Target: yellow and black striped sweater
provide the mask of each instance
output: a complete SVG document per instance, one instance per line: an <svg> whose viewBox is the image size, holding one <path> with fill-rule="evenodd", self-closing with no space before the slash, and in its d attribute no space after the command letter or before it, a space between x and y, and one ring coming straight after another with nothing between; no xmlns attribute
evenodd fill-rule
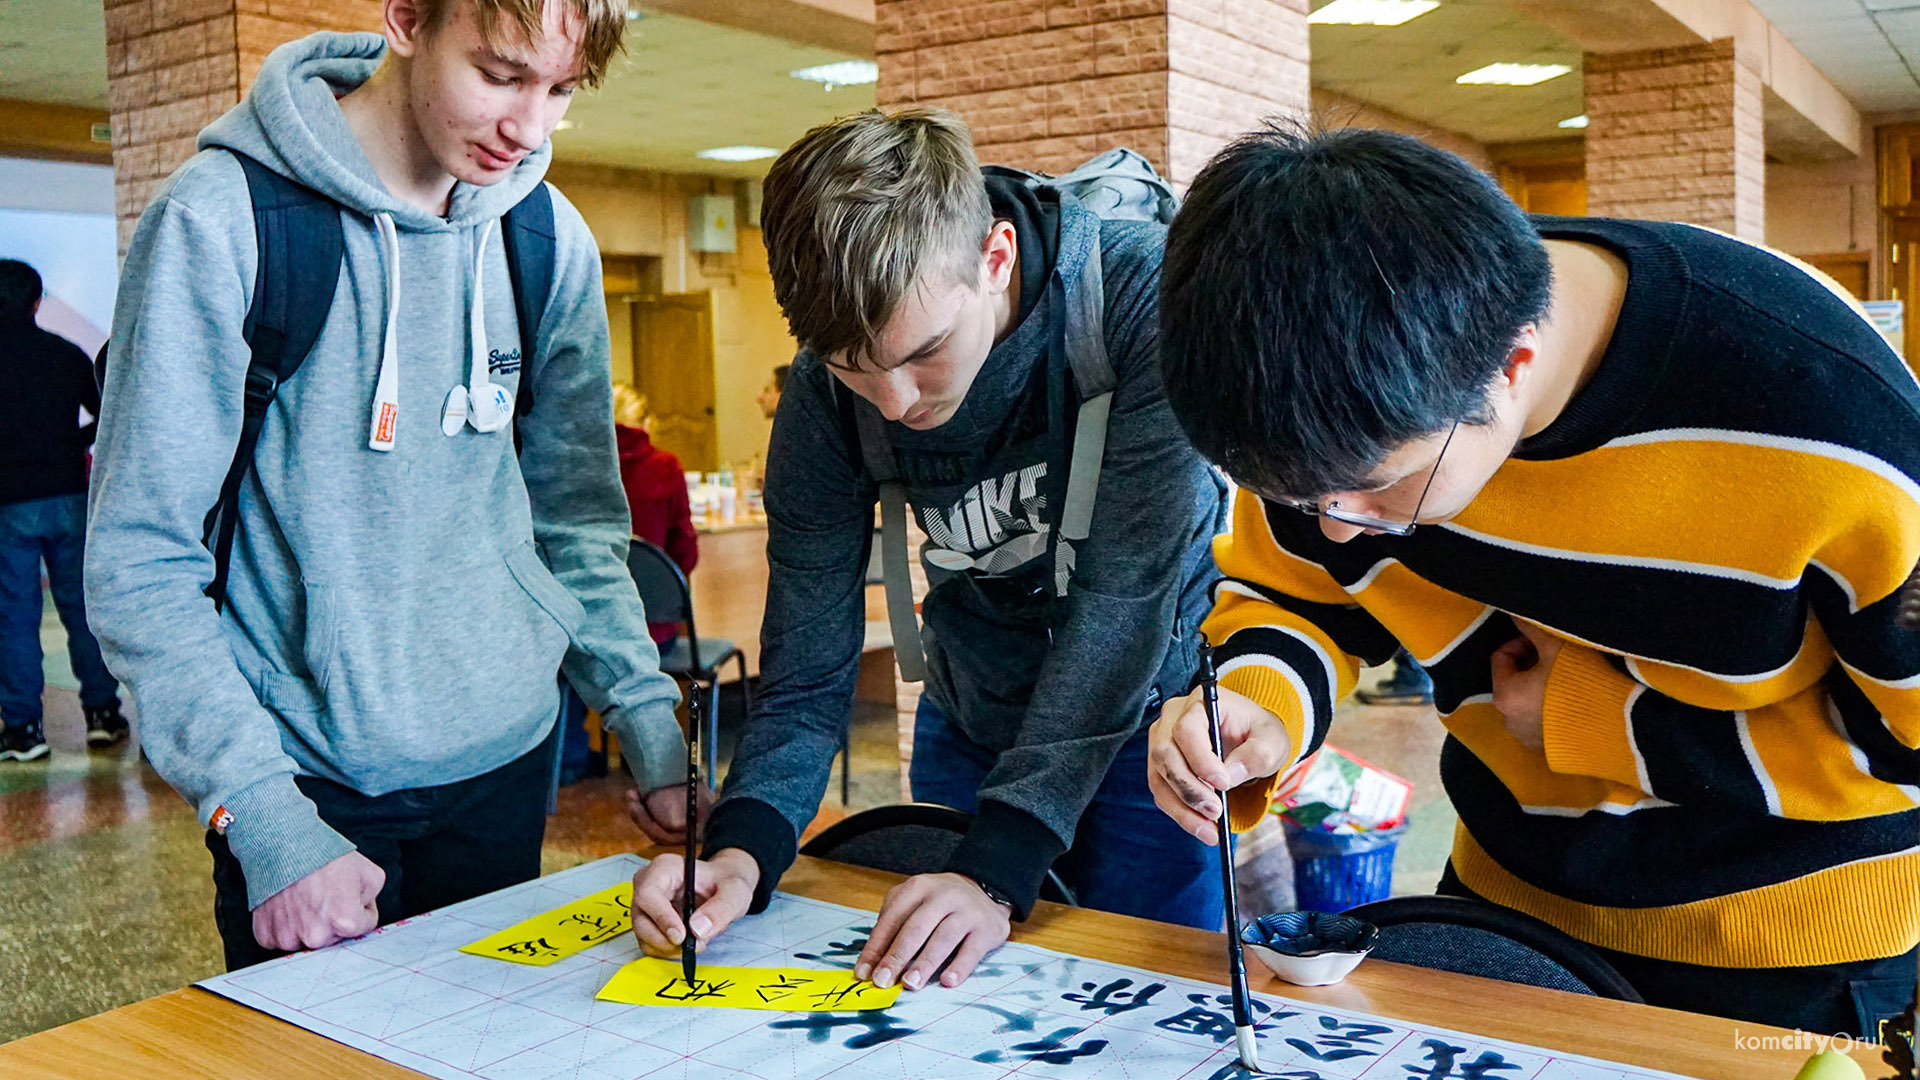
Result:
<svg viewBox="0 0 1920 1080"><path fill-rule="evenodd" d="M1461 820L1451 860L1464 886L1602 947L1664 960L1723 967L1797 967L1900 955L1920 940L1920 637L1896 625L1897 590L1920 559L1920 387L1854 308L1784 257L1703 229L1659 223L1538 218L1543 236L1605 245L1628 260L1630 279L1618 326L1593 377L1551 427L1528 439L1456 521L1333 544L1308 516L1240 494L1231 532L1215 541L1222 581L1206 629L1219 648L1221 682L1280 715L1305 753L1320 746L1334 702L1352 689L1358 662L1383 663L1401 642L1429 669L1447 731L1441 774ZM1530 620L1567 641L1551 670L1543 712L1544 752L1512 739L1491 702L1490 653L1517 634L1514 618ZM1237 818L1264 808L1241 791L1233 798Z"/></svg>

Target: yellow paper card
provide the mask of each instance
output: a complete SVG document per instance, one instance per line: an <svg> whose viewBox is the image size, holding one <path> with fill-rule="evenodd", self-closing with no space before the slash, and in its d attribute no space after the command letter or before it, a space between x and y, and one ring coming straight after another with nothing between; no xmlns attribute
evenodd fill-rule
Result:
<svg viewBox="0 0 1920 1080"><path fill-rule="evenodd" d="M839 1012L877 1010L892 1006L902 990L899 984L883 989L846 971L699 966L694 984L685 982L679 961L644 956L622 967L596 995L597 999L635 1005L704 1007L797 1012Z"/></svg>
<svg viewBox="0 0 1920 1080"><path fill-rule="evenodd" d="M461 948L461 952L535 966L544 966L631 931L632 884L628 881L524 921Z"/></svg>

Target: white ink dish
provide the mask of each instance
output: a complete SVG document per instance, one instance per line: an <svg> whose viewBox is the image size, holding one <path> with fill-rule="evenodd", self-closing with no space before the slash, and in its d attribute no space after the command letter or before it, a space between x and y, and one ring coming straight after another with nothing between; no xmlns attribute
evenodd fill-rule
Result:
<svg viewBox="0 0 1920 1080"><path fill-rule="evenodd" d="M1299 986L1323 986L1340 982L1356 968L1377 942L1378 930L1373 924L1345 915L1308 911L1268 914L1248 924L1241 931L1242 941L1266 967L1281 979Z"/></svg>

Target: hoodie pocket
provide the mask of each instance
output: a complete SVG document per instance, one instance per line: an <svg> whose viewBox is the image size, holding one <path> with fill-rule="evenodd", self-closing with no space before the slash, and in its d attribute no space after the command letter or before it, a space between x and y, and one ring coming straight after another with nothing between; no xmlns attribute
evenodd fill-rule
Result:
<svg viewBox="0 0 1920 1080"><path fill-rule="evenodd" d="M498 735L498 725L551 709L559 663L576 635L585 611L543 567L530 544L446 572L400 580L358 583L353 596L342 586L318 586L311 589L308 660L324 704L341 736L388 743L424 723L438 722L436 739L483 742Z"/></svg>

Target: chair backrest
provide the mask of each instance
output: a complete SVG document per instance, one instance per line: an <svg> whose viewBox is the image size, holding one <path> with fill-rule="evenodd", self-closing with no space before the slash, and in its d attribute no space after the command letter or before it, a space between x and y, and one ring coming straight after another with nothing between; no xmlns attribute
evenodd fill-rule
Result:
<svg viewBox="0 0 1920 1080"><path fill-rule="evenodd" d="M800 854L907 875L941 872L971 824L973 815L954 808L928 803L905 803L872 808L852 815L822 831L800 848ZM1041 884L1040 899L1071 905L1077 903L1072 892L1051 868Z"/></svg>
<svg viewBox="0 0 1920 1080"><path fill-rule="evenodd" d="M689 644L692 649L694 666L699 669L698 641L695 631L690 586L685 575L665 550L638 536L631 538L627 561L628 570L635 583L649 622L686 624Z"/></svg>
<svg viewBox="0 0 1920 1080"><path fill-rule="evenodd" d="M1374 924L1381 931L1371 958L1611 999L1640 1003L1644 999L1620 973L1584 943L1533 917L1477 899L1446 896L1398 897L1354 908L1342 913Z"/></svg>

